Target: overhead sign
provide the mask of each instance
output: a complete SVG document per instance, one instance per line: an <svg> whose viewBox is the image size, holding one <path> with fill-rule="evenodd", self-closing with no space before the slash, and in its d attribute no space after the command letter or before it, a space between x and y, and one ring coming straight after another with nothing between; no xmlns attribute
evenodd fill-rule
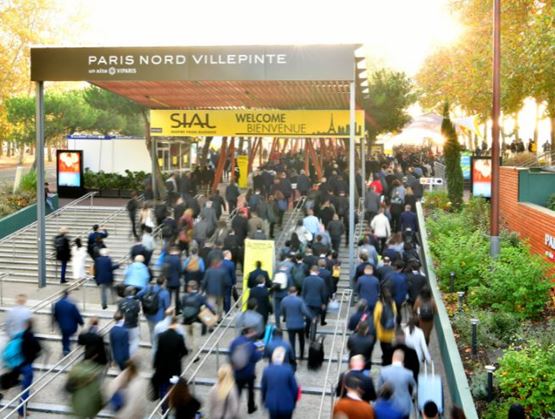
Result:
<svg viewBox="0 0 555 419"><path fill-rule="evenodd" d="M275 45L271 46L216 46L194 47L118 47L62 48L31 48L31 81L74 81L119 80L164 81L171 80L329 80L353 81L354 77L355 51L358 45L308 45L304 46Z"/></svg>
<svg viewBox="0 0 555 419"><path fill-rule="evenodd" d="M422 178L418 179L420 180L420 184L425 185L443 185L444 182L442 178L420 177Z"/></svg>
<svg viewBox="0 0 555 419"><path fill-rule="evenodd" d="M491 157L472 157L472 164L471 178L472 190L472 195L487 198L491 198L492 164Z"/></svg>
<svg viewBox="0 0 555 419"><path fill-rule="evenodd" d="M311 110L289 111L261 110L151 110L151 135L168 137L177 136L268 136L291 137L349 137L350 129L350 114L348 110ZM356 112L356 124L355 131L357 136L362 136L364 132L364 111L360 110Z"/></svg>

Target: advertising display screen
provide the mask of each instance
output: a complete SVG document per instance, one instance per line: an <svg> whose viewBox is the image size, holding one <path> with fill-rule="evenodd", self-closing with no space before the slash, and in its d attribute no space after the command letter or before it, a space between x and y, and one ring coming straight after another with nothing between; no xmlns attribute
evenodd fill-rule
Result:
<svg viewBox="0 0 555 419"><path fill-rule="evenodd" d="M472 186L472 192L473 196L478 196L486 198L491 198L491 188L492 166L491 157L472 157L472 164L471 178Z"/></svg>
<svg viewBox="0 0 555 419"><path fill-rule="evenodd" d="M467 152L462 152L460 158L460 164L463 174L463 179L466 180L470 180L471 178L471 153Z"/></svg>
<svg viewBox="0 0 555 419"><path fill-rule="evenodd" d="M82 150L58 150L56 163L57 165L57 186L58 194L62 197L70 197L79 196L84 187L83 182L83 154Z"/></svg>

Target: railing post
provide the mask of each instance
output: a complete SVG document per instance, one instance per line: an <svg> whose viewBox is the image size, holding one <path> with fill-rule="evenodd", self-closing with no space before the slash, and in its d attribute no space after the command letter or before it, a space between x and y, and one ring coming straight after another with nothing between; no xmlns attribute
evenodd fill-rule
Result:
<svg viewBox="0 0 555 419"><path fill-rule="evenodd" d="M3 306L4 306L3 295L4 281L5 275L2 275L0 279L0 305Z"/></svg>

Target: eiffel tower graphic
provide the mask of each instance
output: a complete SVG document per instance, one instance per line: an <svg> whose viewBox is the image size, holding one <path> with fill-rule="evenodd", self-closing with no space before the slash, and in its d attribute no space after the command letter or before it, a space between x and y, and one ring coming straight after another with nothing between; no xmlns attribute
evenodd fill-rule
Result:
<svg viewBox="0 0 555 419"><path fill-rule="evenodd" d="M333 114L332 112L330 122L330 126L328 130L327 134L337 134L337 133L334 126Z"/></svg>

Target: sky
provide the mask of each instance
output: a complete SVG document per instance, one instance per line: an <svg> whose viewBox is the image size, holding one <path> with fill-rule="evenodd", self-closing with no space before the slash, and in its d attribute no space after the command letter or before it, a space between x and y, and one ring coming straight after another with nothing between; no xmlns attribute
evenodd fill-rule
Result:
<svg viewBox="0 0 555 419"><path fill-rule="evenodd" d="M364 55L372 58L372 65L387 66L414 75L427 55L431 54L437 47L454 41L462 30L455 17L450 14L447 0L280 0L274 1L256 0L60 0L68 10L79 12L82 22L75 28L69 29L74 35L67 44L106 46L199 45L345 43L361 43L365 45Z"/></svg>

